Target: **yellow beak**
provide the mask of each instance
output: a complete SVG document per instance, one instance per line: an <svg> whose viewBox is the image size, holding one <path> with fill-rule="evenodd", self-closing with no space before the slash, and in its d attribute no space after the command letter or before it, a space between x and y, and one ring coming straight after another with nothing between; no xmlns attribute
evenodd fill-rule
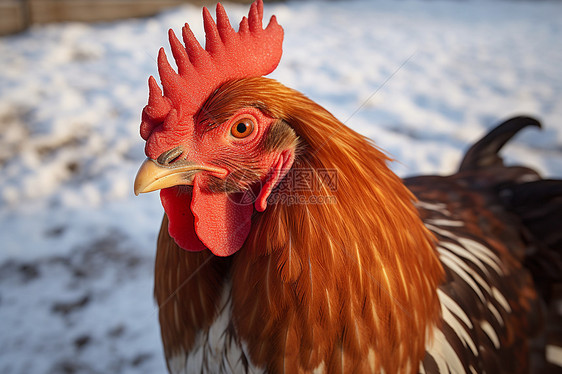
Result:
<svg viewBox="0 0 562 374"><path fill-rule="evenodd" d="M175 163L171 165L162 165L158 163L153 159L147 158L143 163L137 173L134 184L134 193L136 195L179 185L193 185L194 175L201 171L208 171L217 174L224 174L224 170L215 167L205 166L189 162Z"/></svg>

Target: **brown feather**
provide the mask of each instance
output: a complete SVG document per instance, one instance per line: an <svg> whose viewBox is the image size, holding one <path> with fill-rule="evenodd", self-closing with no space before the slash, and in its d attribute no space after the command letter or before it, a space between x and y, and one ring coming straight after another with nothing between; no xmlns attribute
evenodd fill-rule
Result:
<svg viewBox="0 0 562 374"><path fill-rule="evenodd" d="M257 106L269 115L287 122L301 140L293 170L311 170L314 189L298 191L308 202L313 195L334 196L336 204L273 204L263 213L254 215L251 232L244 246L232 260L232 298L233 316L240 338L247 343L252 362L273 372L282 372L287 362L286 352L298 347L298 369L309 371L323 364L332 373L360 369L363 358L371 356L375 369L390 372L404 371L407 366L413 373L425 352L426 332L439 318L439 305L435 289L444 274L434 249L433 237L424 227L413 204L414 197L387 167L388 158L365 138L349 129L322 108L302 95L266 78L251 78L224 84L208 101L207 110L218 104L227 113L245 106ZM323 170L334 170L337 174L337 189L332 190L318 174ZM295 190L278 188L277 194L295 194Z"/></svg>
<svg viewBox="0 0 562 374"><path fill-rule="evenodd" d="M159 319L165 354L168 358L184 352L189 352L193 347L198 331L208 329L217 315L217 309L228 270L230 259L217 257L208 251L196 252L188 252L180 248L168 234L168 218L164 216L157 244L157 252L155 264L155 297L159 311Z"/></svg>
<svg viewBox="0 0 562 374"><path fill-rule="evenodd" d="M292 169L312 171L312 188L298 193L308 200L314 195L335 197L335 204L273 204L263 213L254 215L251 232L244 246L232 259L232 307L233 319L239 338L247 344L251 361L274 372L309 372L320 366L333 373L370 368L390 372L415 370L425 351L426 331L440 318L436 287L444 274L434 249L433 237L424 227L413 204L414 197L387 167L388 158L363 137L344 126L325 110L302 95L267 78L251 78L225 84L206 101L201 116L221 122L242 106L257 106L269 115L288 123L299 138L296 161ZM209 253L191 253L180 251L168 235L165 218L158 245L155 291L159 305L163 339L168 358L176 350L187 352L191 348L198 330L207 328L215 317L218 300L228 273L228 260L211 258ZM337 189L333 188L320 173L323 169L337 172ZM175 308L180 308L180 326L173 325ZM294 191L280 188L276 192L290 194Z"/></svg>

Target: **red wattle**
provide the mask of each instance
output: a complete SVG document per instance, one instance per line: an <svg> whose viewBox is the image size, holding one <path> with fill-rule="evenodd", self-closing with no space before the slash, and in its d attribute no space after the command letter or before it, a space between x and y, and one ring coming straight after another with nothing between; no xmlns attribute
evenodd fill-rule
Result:
<svg viewBox="0 0 562 374"><path fill-rule="evenodd" d="M190 208L193 196L189 193L181 193L179 187L173 187L160 190L161 201L169 221L168 230L170 235L181 248L188 251L200 251L206 249L205 245L201 241L198 237L195 231L194 220L194 216Z"/></svg>
<svg viewBox="0 0 562 374"><path fill-rule="evenodd" d="M254 208L252 202L247 203L243 203L239 196L225 193L216 193L205 191L200 188L200 176L196 175L193 188L193 196L191 206L191 211L195 217L195 230L198 237L211 252L218 256L228 256L233 254L241 248L249 233L251 228L251 219Z"/></svg>

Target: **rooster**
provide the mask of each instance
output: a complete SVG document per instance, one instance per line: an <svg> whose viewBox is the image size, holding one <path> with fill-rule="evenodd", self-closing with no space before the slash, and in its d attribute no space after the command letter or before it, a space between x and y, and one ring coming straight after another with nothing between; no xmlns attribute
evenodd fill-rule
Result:
<svg viewBox="0 0 562 374"><path fill-rule="evenodd" d="M536 172L522 167L505 167L497 152L521 128L540 125L529 117L516 117L497 127L469 150L456 174L447 177L429 176L401 180L388 167L389 158L368 139L346 127L329 112L300 93L264 76L275 69L281 58L283 31L273 16L265 29L262 24L263 3L257 0L235 32L222 6L217 4L216 21L204 8L205 48L200 45L187 24L182 28L183 44L170 29L169 40L178 71L172 69L162 48L158 55L158 67L163 91L150 76L148 104L142 112L141 135L146 141L147 158L135 179L135 194L159 190L165 212L157 244L155 268L155 292L165 356L170 373L512 373L554 369L562 363L556 343L556 311L548 306L560 297L562 235L562 181L542 180Z"/></svg>

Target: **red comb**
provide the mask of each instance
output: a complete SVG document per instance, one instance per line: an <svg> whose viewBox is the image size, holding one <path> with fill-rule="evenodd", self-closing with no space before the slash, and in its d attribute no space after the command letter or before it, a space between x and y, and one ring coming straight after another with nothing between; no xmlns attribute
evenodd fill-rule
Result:
<svg viewBox="0 0 562 374"><path fill-rule="evenodd" d="M182 29L184 45L179 41L173 31L169 30L169 40L173 56L178 67L177 72L170 66L163 48L160 49L158 59L158 69L163 89L163 94L152 75L149 80L149 94L148 105L144 108L141 127L141 135L146 141L159 125L164 124L163 128L174 128L178 121L185 121L188 116L193 116L212 92L225 82L230 80L265 75L273 71L280 61L282 50L283 31L273 16L265 30L262 25L263 7L262 0L258 0L251 5L248 17L243 17L237 33L231 26L223 6L219 2L216 9L216 24L206 7L202 10L206 37L205 50L198 42L187 24Z"/></svg>

